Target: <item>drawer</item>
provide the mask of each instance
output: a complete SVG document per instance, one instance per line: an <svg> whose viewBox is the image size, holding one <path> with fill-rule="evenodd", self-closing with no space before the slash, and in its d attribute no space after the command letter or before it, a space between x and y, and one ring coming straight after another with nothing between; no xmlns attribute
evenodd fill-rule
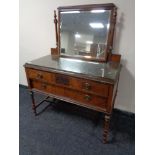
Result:
<svg viewBox="0 0 155 155"><path fill-rule="evenodd" d="M108 84L105 84L89 80L80 79L76 78L72 78L70 84L71 82L71 87L72 87L80 91L84 91L85 92L97 94L104 97L108 97L108 88L109 88Z"/></svg>
<svg viewBox="0 0 155 155"><path fill-rule="evenodd" d="M106 108L106 103L107 99L105 99L105 98L90 94L81 92L79 91L74 90L61 87L53 85L46 84L46 83L34 80L32 80L31 83L32 88L34 88L44 92L50 93L54 95L61 96L59 97L64 97L72 100L76 102L78 102L82 104L83 103L85 105L98 107L102 108Z"/></svg>
<svg viewBox="0 0 155 155"><path fill-rule="evenodd" d="M66 97L73 100L78 102L80 103L84 103L86 105L90 105L102 108L106 108L106 105L107 99L105 98L90 94L81 92L79 91L77 91L69 89L64 89L64 97Z"/></svg>
<svg viewBox="0 0 155 155"><path fill-rule="evenodd" d="M31 87L45 92L50 93L54 92L54 87L53 87L50 85L46 84L46 83L34 80L32 80L31 83Z"/></svg>
<svg viewBox="0 0 155 155"><path fill-rule="evenodd" d="M38 70L32 69L28 69L27 68L28 78L33 79L41 80L47 82L51 83L49 82L51 82L53 78L53 74L52 74L48 72Z"/></svg>

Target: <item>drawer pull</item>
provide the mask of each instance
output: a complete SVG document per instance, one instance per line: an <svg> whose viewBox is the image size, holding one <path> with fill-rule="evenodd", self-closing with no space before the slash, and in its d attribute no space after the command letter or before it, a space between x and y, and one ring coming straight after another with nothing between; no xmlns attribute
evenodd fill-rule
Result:
<svg viewBox="0 0 155 155"><path fill-rule="evenodd" d="M89 83L85 83L84 85L86 90L90 90L91 89L91 85Z"/></svg>
<svg viewBox="0 0 155 155"><path fill-rule="evenodd" d="M44 76L40 73L37 74L37 79L42 79L43 77Z"/></svg>
<svg viewBox="0 0 155 155"><path fill-rule="evenodd" d="M41 83L41 87L44 89L46 89L47 85L43 83L42 85Z"/></svg>
<svg viewBox="0 0 155 155"><path fill-rule="evenodd" d="M91 100L91 96L89 95L85 95L84 98L86 101L90 101Z"/></svg>

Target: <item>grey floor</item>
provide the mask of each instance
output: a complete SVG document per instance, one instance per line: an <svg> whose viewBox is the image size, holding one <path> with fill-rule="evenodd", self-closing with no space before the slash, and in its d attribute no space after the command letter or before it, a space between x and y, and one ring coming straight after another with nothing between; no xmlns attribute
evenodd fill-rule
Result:
<svg viewBox="0 0 155 155"><path fill-rule="evenodd" d="M113 116L111 121L109 139L109 144L102 144L103 122L103 114L74 105L58 101L59 102L49 104L48 102L44 104L38 109L39 115L35 117L31 109L31 102L30 97L28 91L25 87L20 87L20 103L19 107L20 113L19 112L20 118L20 155L133 155L135 154L134 121L134 115L129 114L114 110ZM36 100L38 101L44 97L40 95L36 95Z"/></svg>

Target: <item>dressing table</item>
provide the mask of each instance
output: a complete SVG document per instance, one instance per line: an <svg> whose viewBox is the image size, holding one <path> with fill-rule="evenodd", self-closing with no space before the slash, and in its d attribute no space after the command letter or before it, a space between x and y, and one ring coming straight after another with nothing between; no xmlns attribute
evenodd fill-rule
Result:
<svg viewBox="0 0 155 155"><path fill-rule="evenodd" d="M105 144L108 139L109 124L116 96L121 66L120 62L121 56L112 53L113 38L116 19L116 5L109 3L111 4L101 4L85 5L58 7L58 20L57 18L56 11L54 11L54 18L56 37L56 48L51 48L51 54L26 63L24 65L26 73L29 89L31 96L34 114L37 115L36 109L48 98L51 97L55 99L62 100L74 104L101 112L105 113L104 121L103 140ZM38 104L35 104L34 93L41 93L47 96L47 98Z"/></svg>

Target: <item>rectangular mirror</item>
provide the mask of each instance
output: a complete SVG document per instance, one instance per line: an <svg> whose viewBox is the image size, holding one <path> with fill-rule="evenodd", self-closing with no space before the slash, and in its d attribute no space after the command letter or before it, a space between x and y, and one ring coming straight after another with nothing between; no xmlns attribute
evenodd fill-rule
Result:
<svg viewBox="0 0 155 155"><path fill-rule="evenodd" d="M106 5L108 4L104 5L86 5L82 6L62 7L58 8L59 12L59 33L60 31L59 38L59 52L61 56L78 58L98 61L106 61L107 55L107 54L112 46L112 37L111 39L112 27L113 20L112 16L115 6L112 4Z"/></svg>

